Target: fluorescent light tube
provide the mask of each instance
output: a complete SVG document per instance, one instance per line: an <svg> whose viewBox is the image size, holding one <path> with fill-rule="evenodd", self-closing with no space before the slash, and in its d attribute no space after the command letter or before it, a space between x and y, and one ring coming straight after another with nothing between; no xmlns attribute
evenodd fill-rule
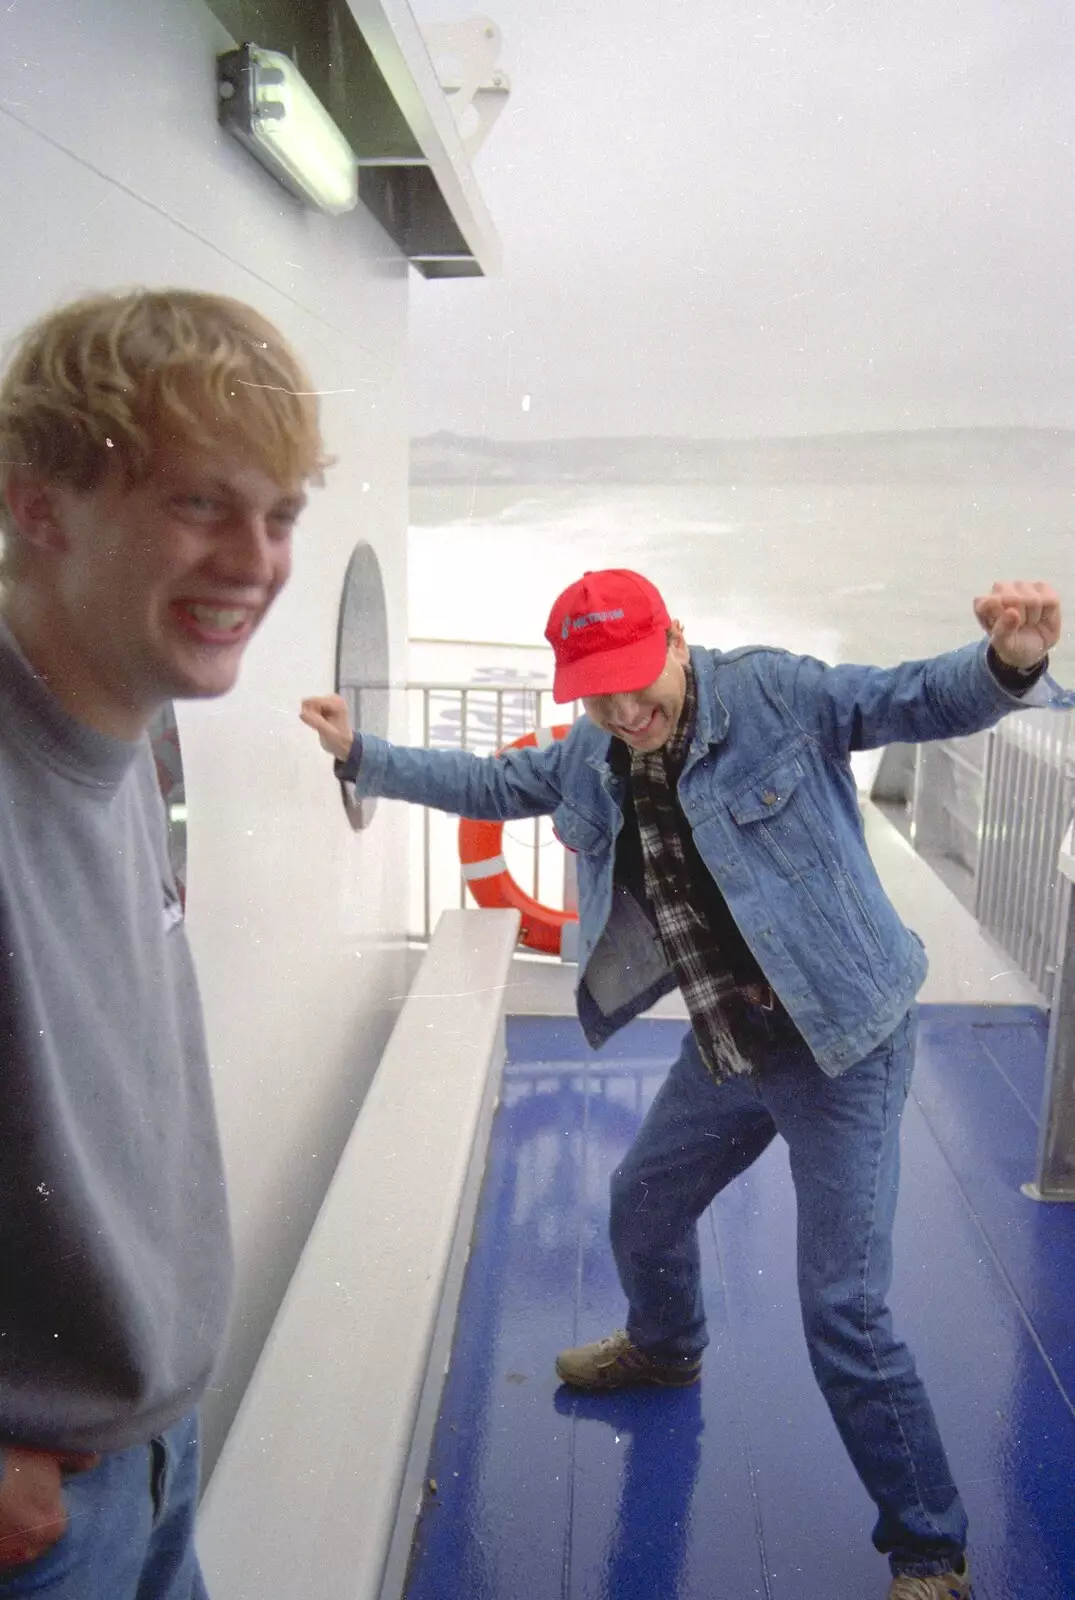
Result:
<svg viewBox="0 0 1075 1600"><path fill-rule="evenodd" d="M286 188L313 206L334 216L353 210L358 201L358 166L349 144L287 55L248 44L217 57L220 121Z"/></svg>

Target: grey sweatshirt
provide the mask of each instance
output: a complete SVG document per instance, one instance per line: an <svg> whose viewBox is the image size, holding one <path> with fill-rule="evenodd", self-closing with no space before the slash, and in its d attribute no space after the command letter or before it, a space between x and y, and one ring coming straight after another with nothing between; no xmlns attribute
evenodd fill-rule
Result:
<svg viewBox="0 0 1075 1600"><path fill-rule="evenodd" d="M68 717L30 668L0 621L0 1444L111 1451L146 1441L195 1406L207 1383L222 1340L230 1298L231 1248L201 1009L166 844L166 824L149 741L122 744Z"/></svg>

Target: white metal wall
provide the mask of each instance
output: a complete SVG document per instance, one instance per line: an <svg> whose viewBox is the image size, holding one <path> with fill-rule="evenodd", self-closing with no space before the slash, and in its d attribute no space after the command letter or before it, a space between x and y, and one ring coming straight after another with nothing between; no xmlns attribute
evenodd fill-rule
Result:
<svg viewBox="0 0 1075 1600"><path fill-rule="evenodd" d="M364 210L335 221L304 210L216 127L213 57L233 43L198 0L24 0L0 9L0 204L6 227L0 267L0 331L5 341L43 309L90 288L135 284L175 284L227 292L257 304L293 340L324 390L329 448L341 458L299 526L292 583L249 652L239 689L224 701L179 708L189 813L189 924L205 999L238 1249L238 1305L225 1366L206 1407L207 1463L214 1459L381 1052L404 988L406 819L403 808L382 807L371 830L357 835L347 826L327 760L296 716L301 695L331 688L339 596L349 555L360 537L374 545L385 577L393 671L405 669L406 435L404 353L407 268ZM393 726L402 730L403 703L393 707Z"/></svg>

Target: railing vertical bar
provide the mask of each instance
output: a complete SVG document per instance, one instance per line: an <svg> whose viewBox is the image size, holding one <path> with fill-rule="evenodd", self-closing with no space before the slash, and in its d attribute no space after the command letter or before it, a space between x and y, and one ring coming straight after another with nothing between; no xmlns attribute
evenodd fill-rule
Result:
<svg viewBox="0 0 1075 1600"><path fill-rule="evenodd" d="M1011 876L1005 901L1005 919L1002 924L1006 950L1013 956L1019 943L1019 906L1025 869L1025 836L1027 832L1027 776L1029 769L1026 746L1020 729L1019 743L1013 738L1013 745L1016 749L1017 770L1016 789L1013 796L1013 815L1011 819Z"/></svg>
<svg viewBox="0 0 1075 1600"><path fill-rule="evenodd" d="M1049 1002L1052 998L1062 887L1056 865L1060 841L1065 827L1064 808L1065 776L1063 728L1052 731L1049 741L1049 763L1046 787L1043 803L1044 822L1042 848L1042 897L1036 982Z"/></svg>
<svg viewBox="0 0 1075 1600"><path fill-rule="evenodd" d="M979 923L986 927L992 927L1000 862L999 832L1006 751L998 729L994 728L991 732L990 745L990 775L983 815L982 841L983 853L982 883L977 910Z"/></svg>
<svg viewBox="0 0 1075 1600"><path fill-rule="evenodd" d="M1058 738L1057 765L1057 799L1054 828L1056 843L1054 847L1054 868L1051 884L1051 901L1049 913L1046 919L1047 929L1045 950L1046 974L1048 979L1047 996L1052 1001L1057 980L1056 961L1060 945L1064 895L1064 886L1055 865L1059 844L1075 811L1075 712L1069 714Z"/></svg>
<svg viewBox="0 0 1075 1600"><path fill-rule="evenodd" d="M1059 745L1051 719L1038 713L1037 726L1040 767L1039 787L1035 804L1033 841L1033 891L1025 913L1030 932L1028 951L1028 968L1037 987L1044 990L1048 978L1047 969L1051 953L1045 939L1045 925L1054 890L1055 866L1059 845L1058 808L1059 786L1054 780L1061 777Z"/></svg>
<svg viewBox="0 0 1075 1600"><path fill-rule="evenodd" d="M541 817L534 817L532 826L533 840L532 884L532 898L541 903L541 859L542 855L541 836ZM534 728L539 731L545 727L544 712L544 692L539 686L534 692Z"/></svg>
<svg viewBox="0 0 1075 1600"><path fill-rule="evenodd" d="M1016 771L1016 758L1010 738L1002 731L999 736L1004 754L997 826L998 867L995 886L995 898L990 924L991 930L1000 938L1002 931L1005 901L1008 894L1011 858L1011 821L1013 806Z"/></svg>
<svg viewBox="0 0 1075 1600"><path fill-rule="evenodd" d="M1030 864L1028 854L1030 823L1029 809L1032 786L1033 762L1032 730L1027 728L1021 717L1018 729L1021 750L1020 777L1016 821L1018 832L1016 851L1016 879L1009 913L1010 936L1009 949L1017 961L1021 959L1023 932L1021 921L1022 909L1025 903Z"/></svg>
<svg viewBox="0 0 1075 1600"><path fill-rule="evenodd" d="M427 806L423 810L423 885L424 931L426 940L431 939L432 909L431 868L431 812ZM422 690L423 698L423 748L429 748L431 737L430 689L426 688Z"/></svg>
<svg viewBox="0 0 1075 1600"><path fill-rule="evenodd" d="M1035 895L1026 912L1032 923L1032 954L1036 985L1044 990L1049 980L1048 969L1052 951L1047 942L1045 927L1056 889L1056 859L1059 846L1059 801L1062 784L1059 743L1056 737L1057 731L1042 716L1039 720L1042 764L1042 778L1035 832Z"/></svg>
<svg viewBox="0 0 1075 1600"><path fill-rule="evenodd" d="M469 690L465 687L460 690L460 747L463 751L467 751L469 747ZM460 909L467 909L467 892L465 880L460 870L459 881L459 903Z"/></svg>
<svg viewBox="0 0 1075 1600"><path fill-rule="evenodd" d="M991 868L990 873L989 897L985 911L984 923L991 930L996 927L1004 862L1004 831L1011 757L1010 745L1000 729L995 729L994 780L995 789L992 810L990 841Z"/></svg>
<svg viewBox="0 0 1075 1600"><path fill-rule="evenodd" d="M1035 807L1041 760L1037 725L1032 715L1021 718L1021 732L1024 739L1024 759L1026 766L1026 778L1023 807L1021 812L1022 824L1021 859L1023 869L1014 911L1016 925L1012 951L1023 970L1030 971L1030 946L1032 941L1027 910L1033 898L1036 859L1035 842L1036 826L1038 819Z"/></svg>
<svg viewBox="0 0 1075 1600"><path fill-rule="evenodd" d="M1047 909L1049 868L1046 858L1051 819L1043 802L1047 791L1052 758L1051 743L1048 732L1040 716L1035 716L1032 733L1033 771L1030 795L1026 845L1028 870L1021 908L1022 938L1019 957L1020 964L1039 988L1042 973L1041 952L1042 948L1041 929L1042 914Z"/></svg>
<svg viewBox="0 0 1075 1600"><path fill-rule="evenodd" d="M983 921L983 914L989 891L992 861L991 836L993 807L993 775L995 770L996 732L991 729L987 738L985 758L983 766L982 801L979 818L974 890L974 912L979 921Z"/></svg>
<svg viewBox="0 0 1075 1600"><path fill-rule="evenodd" d="M998 907L998 929L1006 947L1010 949L1010 932L1011 912L1016 889L1021 832L1020 825L1020 803L1023 774L1022 751L1012 729L1005 729L1009 753L1009 779L1008 796L1004 819L1004 878L1001 888L1001 898Z"/></svg>

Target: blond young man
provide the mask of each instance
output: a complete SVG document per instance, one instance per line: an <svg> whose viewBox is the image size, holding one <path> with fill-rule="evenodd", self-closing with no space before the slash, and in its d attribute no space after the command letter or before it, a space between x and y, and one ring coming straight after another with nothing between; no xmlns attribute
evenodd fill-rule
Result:
<svg viewBox="0 0 1075 1600"><path fill-rule="evenodd" d="M201 1009L167 850L164 812L146 728L169 699L219 696L234 686L246 646L288 578L292 529L324 460L312 384L277 330L251 307L214 295L169 290L98 296L61 308L21 337L0 387L0 476L4 545L0 607L0 1161L0 1595L72 1600L201 1600L205 1593L192 1542L198 1478L197 1407L221 1348L231 1291L231 1248Z"/></svg>

